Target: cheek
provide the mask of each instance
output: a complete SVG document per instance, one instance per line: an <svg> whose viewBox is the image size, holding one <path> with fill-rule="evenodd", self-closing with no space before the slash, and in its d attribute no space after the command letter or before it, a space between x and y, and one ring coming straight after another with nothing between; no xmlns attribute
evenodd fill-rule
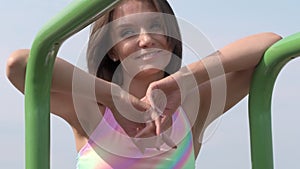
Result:
<svg viewBox="0 0 300 169"><path fill-rule="evenodd" d="M156 35L156 39L158 43L159 42L161 47L165 50L172 52L171 47L168 42L167 37L163 35Z"/></svg>
<svg viewBox="0 0 300 169"><path fill-rule="evenodd" d="M134 45L133 47L132 43L128 42L121 42L114 47L114 48L116 52L117 56L121 61L128 57L130 55L134 52Z"/></svg>

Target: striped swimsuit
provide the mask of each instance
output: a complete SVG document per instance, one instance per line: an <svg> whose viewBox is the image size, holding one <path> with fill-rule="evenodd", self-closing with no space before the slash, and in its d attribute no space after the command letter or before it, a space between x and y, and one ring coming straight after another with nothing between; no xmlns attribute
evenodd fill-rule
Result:
<svg viewBox="0 0 300 169"><path fill-rule="evenodd" d="M172 116L173 122L170 137L177 145L177 149L172 149L165 144L161 145L160 150L153 148L146 148L143 153L138 149L136 145L115 120L110 109L106 108L104 117L90 137L88 143L79 151L77 159L77 169L170 169L191 169L195 168L195 162L193 140L188 120L181 108Z"/></svg>

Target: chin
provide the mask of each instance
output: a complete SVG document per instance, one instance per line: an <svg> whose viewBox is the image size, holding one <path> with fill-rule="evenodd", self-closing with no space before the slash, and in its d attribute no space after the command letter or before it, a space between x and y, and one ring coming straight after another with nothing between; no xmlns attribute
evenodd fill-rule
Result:
<svg viewBox="0 0 300 169"><path fill-rule="evenodd" d="M162 79L164 75L164 71L163 70L151 67L149 68L145 68L140 71L136 76L137 77L141 77L146 78L150 76L155 76L153 75L158 76L163 76L161 77Z"/></svg>

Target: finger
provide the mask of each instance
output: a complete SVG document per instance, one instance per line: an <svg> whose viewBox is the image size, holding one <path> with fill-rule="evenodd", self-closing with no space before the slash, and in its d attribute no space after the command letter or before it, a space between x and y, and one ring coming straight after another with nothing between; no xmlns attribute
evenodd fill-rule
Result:
<svg viewBox="0 0 300 169"><path fill-rule="evenodd" d="M121 92L121 96L116 98L112 107L112 109L116 110L116 112L118 112L126 118L131 121L141 123L145 123L144 118L144 112L150 108L150 105L145 102L141 101L137 98L131 95L124 91L125 92Z"/></svg>
<svg viewBox="0 0 300 169"><path fill-rule="evenodd" d="M157 117L154 122L155 123L156 131L156 135L159 136L161 132L161 118L159 117Z"/></svg>
<svg viewBox="0 0 300 169"><path fill-rule="evenodd" d="M168 146L173 148L176 149L177 147L173 140L165 133L162 133L161 136L162 141L164 141ZM171 125L170 122L172 122L172 117L168 116L164 116L164 114L161 118L161 127L165 130Z"/></svg>
<svg viewBox="0 0 300 169"><path fill-rule="evenodd" d="M147 136L155 134L154 131L154 125L148 124L147 126L137 133L134 137L137 138L147 137Z"/></svg>
<svg viewBox="0 0 300 169"><path fill-rule="evenodd" d="M153 109L152 109L150 104L146 98L143 98L143 100L138 100L140 99L133 98L132 100L132 104L136 110L134 114L135 114L135 118L133 118L137 120L135 122L143 123L147 122L152 121L151 117L148 116L151 116L151 113L148 113L153 111Z"/></svg>
<svg viewBox="0 0 300 169"><path fill-rule="evenodd" d="M172 124L172 117L163 115L161 117L161 132L164 131L168 130L168 128L170 128Z"/></svg>
<svg viewBox="0 0 300 169"><path fill-rule="evenodd" d="M160 117L160 116L159 112L155 111L156 110L152 107L151 107L146 111L144 113L144 122L149 123L156 120L156 119Z"/></svg>
<svg viewBox="0 0 300 169"><path fill-rule="evenodd" d="M154 122L155 123L156 133L156 141L155 145L156 149L160 151L160 147L161 143L160 145L161 139L161 118L159 117L157 117Z"/></svg>
<svg viewBox="0 0 300 169"><path fill-rule="evenodd" d="M163 115L163 111L166 107L167 102L167 98L165 94L162 90L156 89L152 91L151 96L149 99L149 104L150 102L151 107L153 107L156 112L161 115L162 113Z"/></svg>
<svg viewBox="0 0 300 169"><path fill-rule="evenodd" d="M161 115L166 105L167 101L165 93L159 88L158 83L154 83L156 82L150 84L146 92L146 96L145 96L147 100L148 104L150 104L155 110L156 111Z"/></svg>
<svg viewBox="0 0 300 169"><path fill-rule="evenodd" d="M150 107L150 105L144 101L138 99L134 97L132 97L131 102L134 107L135 108L139 111L143 112L149 109Z"/></svg>
<svg viewBox="0 0 300 169"><path fill-rule="evenodd" d="M160 151L161 142L162 138L161 140L161 135L157 135L159 136L156 136L156 141L155 146L158 151Z"/></svg>
<svg viewBox="0 0 300 169"><path fill-rule="evenodd" d="M157 119L160 120L160 116L161 116L160 112L156 110L156 109L151 107L149 110L150 110L150 112L151 120L152 120L156 121Z"/></svg>
<svg viewBox="0 0 300 169"><path fill-rule="evenodd" d="M141 101L145 102L150 105L149 100L148 102L147 96L145 96L139 100L141 100Z"/></svg>

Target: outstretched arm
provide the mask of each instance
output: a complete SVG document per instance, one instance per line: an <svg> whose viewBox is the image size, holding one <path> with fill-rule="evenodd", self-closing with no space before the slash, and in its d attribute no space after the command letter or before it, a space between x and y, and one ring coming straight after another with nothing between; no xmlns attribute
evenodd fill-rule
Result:
<svg viewBox="0 0 300 169"><path fill-rule="evenodd" d="M77 122L77 116L75 112L74 98L78 100L79 98L81 104L79 107L83 106L82 110L89 107L88 105L93 104L97 104L104 105L113 109L115 108L114 102L124 102L125 104L130 102L133 105L139 110L144 111L148 108L146 104L140 101L136 98L130 95L123 91L119 86L96 77L88 73L83 71L62 59L57 57L55 61L53 72L52 80L51 95L51 112L65 119L72 125L72 122ZM23 50L18 50L12 53L7 62L6 72L8 78L15 87L24 94L24 88L25 76L27 61L29 57L29 49L21 49ZM74 71L79 80L73 81ZM73 86L76 82L76 93L74 93ZM95 89L91 89L91 84L95 84ZM112 87L115 92L111 92ZM129 100L125 97L129 96ZM124 111L129 111L126 109L124 109ZM94 120L92 117L90 120ZM127 105L126 108L129 108Z"/></svg>
<svg viewBox="0 0 300 169"><path fill-rule="evenodd" d="M57 57L54 65L52 81L51 92L56 93L60 93L70 95L72 94L73 76L75 71L78 75L77 76L84 82L95 81L95 90L97 102L101 104L107 104L110 100L107 99L111 98L110 90L113 85L110 83L85 72L64 60L58 57ZM6 73L8 78L15 87L24 94L25 77L27 61L29 57L29 49L22 49L16 51L12 53L7 62ZM77 94L82 97L86 97L86 99L92 99L91 97L86 95L86 91L84 93L85 83L81 83L82 87L82 91L78 90L81 92Z"/></svg>
<svg viewBox="0 0 300 169"><path fill-rule="evenodd" d="M201 131L204 125L206 119L210 122L241 100L248 92L253 71L263 55L266 49L282 38L274 33L262 33L243 38L228 45L211 55L180 69L179 71L172 75L158 81L151 83L147 91L146 98L150 101L154 102L153 97L155 89L162 90L167 100L166 106L162 111L168 116L175 112L180 105L184 106L186 112L191 112L190 110L198 106L197 115L191 114L190 120L195 122L193 117L197 117L196 122L198 131ZM224 106L220 109L214 109L219 111L218 112L214 111L212 115L207 119L210 108L216 104L211 103L212 91L211 86L213 82L217 83L218 78L222 77L223 74L225 84L225 95ZM201 97L200 102L195 103L195 99L193 99L195 94ZM199 90L196 94L195 89Z"/></svg>
<svg viewBox="0 0 300 169"><path fill-rule="evenodd" d="M197 85L200 85L205 82L219 76L232 72L237 72L252 69L258 64L266 49L276 42L282 38L274 33L262 33L260 34L252 35L234 42L224 47L214 54L203 59L193 63L183 68L171 76L174 78L183 86L187 89L192 89L196 87L189 80L191 76L196 79ZM219 71L221 67L224 71Z"/></svg>

